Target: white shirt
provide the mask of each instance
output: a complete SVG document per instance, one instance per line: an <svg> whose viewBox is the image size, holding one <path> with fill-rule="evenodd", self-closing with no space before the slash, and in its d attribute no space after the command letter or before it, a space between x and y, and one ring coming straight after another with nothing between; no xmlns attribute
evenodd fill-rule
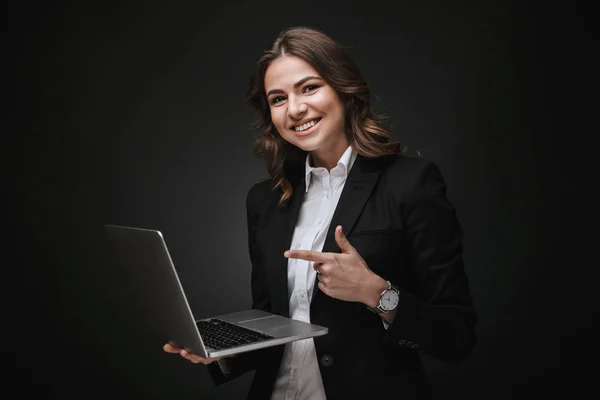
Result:
<svg viewBox="0 0 600 400"><path fill-rule="evenodd" d="M306 190L292 239L291 249L322 251L329 226L348 175L357 155L350 145L339 160L336 167L329 172L325 167L315 168L310 165L310 154L306 159L305 172ZM286 344L282 361L272 395L271 400L326 400L325 392L321 378L313 338ZM303 260L288 259L288 293L291 293L289 307L290 318L310 323L310 302L312 298L316 274L311 262Z"/></svg>

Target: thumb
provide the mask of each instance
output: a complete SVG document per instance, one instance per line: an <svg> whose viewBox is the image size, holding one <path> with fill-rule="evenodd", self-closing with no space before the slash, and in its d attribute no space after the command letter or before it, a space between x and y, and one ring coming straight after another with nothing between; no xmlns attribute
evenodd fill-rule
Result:
<svg viewBox="0 0 600 400"><path fill-rule="evenodd" d="M341 225L336 226L335 234L335 238L338 245L342 251L342 253L351 253L354 249L346 237L343 231L343 229Z"/></svg>

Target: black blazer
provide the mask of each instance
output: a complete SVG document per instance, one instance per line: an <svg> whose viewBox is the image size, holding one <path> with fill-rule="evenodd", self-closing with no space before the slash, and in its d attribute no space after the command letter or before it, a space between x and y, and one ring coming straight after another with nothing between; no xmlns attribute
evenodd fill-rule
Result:
<svg viewBox="0 0 600 400"><path fill-rule="evenodd" d="M474 328L476 317L462 260L462 231L453 207L446 197L446 187L439 169L434 163L419 158L393 156L374 159L358 156L350 172L328 231L323 252L340 252L334 238L334 228L341 224L348 239L375 273L400 288L400 301L394 323L386 331L380 316L368 310L364 304L337 300L322 293L316 284L310 310L312 323L329 327L329 334L314 339L319 366L328 400L368 398L374 396L389 396L405 400L431 398L431 392L419 358L421 351L448 362L458 362L466 359L473 349L476 339ZM292 197L282 206L277 205L281 191L272 189L272 180L261 181L251 188L246 198L249 248L252 265L251 284L253 307L289 317L289 294L287 288L287 260L282 254L289 248L305 189L304 170L289 177L294 189ZM283 354L283 345L230 358L231 373L224 376L213 362L208 368L216 384L226 382L249 370L256 370L248 398L265 400L270 397Z"/></svg>

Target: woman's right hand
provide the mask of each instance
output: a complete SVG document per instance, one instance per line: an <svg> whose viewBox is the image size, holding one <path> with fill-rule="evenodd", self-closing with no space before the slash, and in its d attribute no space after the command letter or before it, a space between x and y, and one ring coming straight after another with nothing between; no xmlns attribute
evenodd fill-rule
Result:
<svg viewBox="0 0 600 400"><path fill-rule="evenodd" d="M208 365L215 361L219 360L221 358L204 358L195 354L190 353L184 349L178 348L171 345L167 343L163 346L163 350L168 353L179 354L184 358L188 360L193 363L200 363Z"/></svg>

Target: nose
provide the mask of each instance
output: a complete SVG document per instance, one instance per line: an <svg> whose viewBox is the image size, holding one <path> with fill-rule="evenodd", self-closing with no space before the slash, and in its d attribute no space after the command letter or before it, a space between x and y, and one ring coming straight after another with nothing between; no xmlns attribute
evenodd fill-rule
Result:
<svg viewBox="0 0 600 400"><path fill-rule="evenodd" d="M299 100L294 97L290 96L288 99L288 114L290 118L295 119L300 119L306 112L308 108L307 104Z"/></svg>

